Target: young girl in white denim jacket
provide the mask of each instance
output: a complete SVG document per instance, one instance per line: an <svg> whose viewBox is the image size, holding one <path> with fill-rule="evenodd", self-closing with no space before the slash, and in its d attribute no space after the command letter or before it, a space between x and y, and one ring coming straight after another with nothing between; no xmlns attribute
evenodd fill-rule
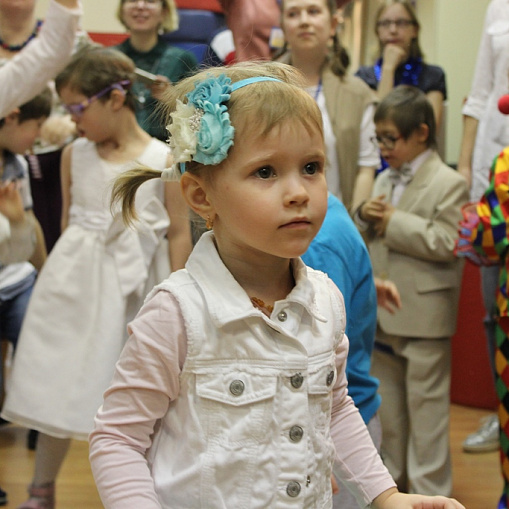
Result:
<svg viewBox="0 0 509 509"><path fill-rule="evenodd" d="M348 393L345 372L348 341L344 333L346 318L341 294L325 274L306 267L300 259L322 224L327 209L327 188L324 173L325 155L321 116L315 101L302 88L298 71L279 63L248 63L206 70L176 85L167 98L174 166L164 171L134 170L117 179L113 198L122 201L125 221L132 221L131 207L137 186L149 178L180 179L182 192L189 206L206 221L210 230L200 238L184 269L176 272L155 288L129 328L130 334L90 436L90 464L105 508L332 508L331 472L334 461L361 506L382 509L460 509L464 506L450 498L400 494L375 449L364 424Z"/></svg>

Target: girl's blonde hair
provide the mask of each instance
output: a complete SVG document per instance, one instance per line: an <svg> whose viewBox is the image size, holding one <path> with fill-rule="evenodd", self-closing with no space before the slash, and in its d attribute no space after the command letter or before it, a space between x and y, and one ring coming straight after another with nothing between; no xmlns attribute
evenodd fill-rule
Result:
<svg viewBox="0 0 509 509"><path fill-rule="evenodd" d="M95 47L84 49L77 53L55 80L56 89L59 94L64 87L68 87L90 98L112 84L128 80L131 83L122 87L126 90L125 104L130 110L135 111L135 99L130 90L135 78L135 66L131 59L121 52L112 48ZM105 101L109 98L111 94L107 94L98 100Z"/></svg>
<svg viewBox="0 0 509 509"><path fill-rule="evenodd" d="M163 102L162 111L164 117L169 121L171 113L176 109L177 101L187 102L185 95L194 90L195 84L210 78L224 75L230 78L233 83L250 78L263 77L275 78L280 81L261 81L235 90L226 104L231 124L235 129L233 151L240 136L264 137L275 127L290 120L299 122L310 132L319 132L323 138L323 130L321 113L313 98L304 89L304 82L300 71L289 65L276 62L244 62L226 67L211 67L181 81L169 89ZM112 203L121 203L124 221L130 223L136 216L133 206L137 188L147 180L161 176L161 172L145 168L141 168L124 173L117 178L113 191ZM221 166L208 166L191 160L186 165L186 171L212 178L214 168Z"/></svg>
<svg viewBox="0 0 509 509"><path fill-rule="evenodd" d="M408 0L383 0L377 11L375 19L375 34L378 39L378 23L384 11L390 6L398 4L402 6L406 11L412 23L417 28L417 36L411 40L410 47L409 56L415 59L424 57L418 41L418 34L420 29L420 25L414 8ZM379 39L379 57L381 57L383 53L383 46Z"/></svg>
<svg viewBox="0 0 509 509"><path fill-rule="evenodd" d="M174 0L160 0L164 12L164 16L163 21L160 28L164 32L172 32L178 29L179 25L179 20L178 11L176 6ZM126 3L126 0L120 0L117 11L117 19L124 25L127 30L129 30L123 19L122 12L123 5Z"/></svg>

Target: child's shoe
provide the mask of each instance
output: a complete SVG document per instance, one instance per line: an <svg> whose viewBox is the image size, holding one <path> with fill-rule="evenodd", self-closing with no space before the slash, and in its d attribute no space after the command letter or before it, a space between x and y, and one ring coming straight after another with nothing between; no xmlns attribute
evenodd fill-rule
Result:
<svg viewBox="0 0 509 509"><path fill-rule="evenodd" d="M31 485L28 490L30 499L20 505L17 509L55 509L55 482L51 482L37 486Z"/></svg>

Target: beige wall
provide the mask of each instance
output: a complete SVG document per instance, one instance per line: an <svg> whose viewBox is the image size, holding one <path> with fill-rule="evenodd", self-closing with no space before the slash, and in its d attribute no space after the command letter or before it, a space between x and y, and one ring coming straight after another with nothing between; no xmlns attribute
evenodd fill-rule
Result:
<svg viewBox="0 0 509 509"><path fill-rule="evenodd" d="M470 88L486 10L490 0L417 0L417 7L419 19L422 25L422 47L426 54L427 61L441 66L446 72L448 96L446 127L446 162L456 164L459 153L462 131L462 122L461 109L464 98L468 95Z"/></svg>
<svg viewBox="0 0 509 509"><path fill-rule="evenodd" d="M446 71L449 98L447 107L446 130L446 162L453 164L457 162L462 130L461 105L470 88L485 11L490 0L417 0L417 11L422 26L420 39L428 62L440 65ZM117 0L82 0L84 7L83 28L88 31L105 32L124 32L123 27L115 18ZM364 0L365 6L362 15L371 17L378 0ZM37 15L43 18L49 0L37 0ZM368 40L372 40L372 27L364 19ZM368 44L366 48L371 49L372 45Z"/></svg>
<svg viewBox="0 0 509 509"><path fill-rule="evenodd" d="M118 21L115 15L118 3L117 0L81 0L84 7L84 13L82 25L85 30L97 32L125 32L124 28ZM36 10L38 17L43 18L50 0L37 0Z"/></svg>

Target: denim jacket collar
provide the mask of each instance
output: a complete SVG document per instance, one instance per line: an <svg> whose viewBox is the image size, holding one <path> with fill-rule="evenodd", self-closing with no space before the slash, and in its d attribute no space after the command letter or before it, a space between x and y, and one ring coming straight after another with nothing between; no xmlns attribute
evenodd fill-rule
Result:
<svg viewBox="0 0 509 509"><path fill-rule="evenodd" d="M249 297L223 263L216 249L213 232L205 232L196 245L186 264L186 269L196 282L203 294L210 314L213 320L218 327L250 316L257 317L261 315L269 320L261 311L254 307ZM307 268L300 258L291 260L294 273L296 285L284 301L278 301L273 312L277 314L278 304L282 302L299 305L316 320L324 322L327 320L316 306L315 290L307 275Z"/></svg>

